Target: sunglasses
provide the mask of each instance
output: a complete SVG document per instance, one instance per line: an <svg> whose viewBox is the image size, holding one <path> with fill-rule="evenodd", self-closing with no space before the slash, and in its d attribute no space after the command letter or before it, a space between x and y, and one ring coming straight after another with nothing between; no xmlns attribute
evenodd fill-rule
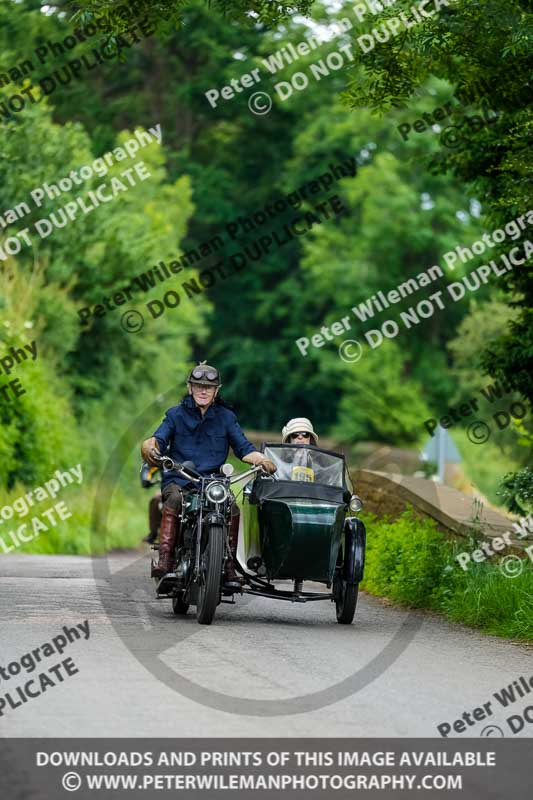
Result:
<svg viewBox="0 0 533 800"><path fill-rule="evenodd" d="M211 369L207 369L200 367L196 367L192 372L191 377L197 380L203 379L207 379L209 381L214 381L218 380L218 371Z"/></svg>
<svg viewBox="0 0 533 800"><path fill-rule="evenodd" d="M291 433L291 438L296 438L300 437L305 438L310 438L310 433L306 432L297 432L292 434Z"/></svg>

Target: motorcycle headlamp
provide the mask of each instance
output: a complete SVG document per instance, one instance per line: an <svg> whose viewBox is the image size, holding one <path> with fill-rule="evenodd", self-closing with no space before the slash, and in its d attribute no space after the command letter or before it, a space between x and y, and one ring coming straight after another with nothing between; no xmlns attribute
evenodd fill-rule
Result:
<svg viewBox="0 0 533 800"><path fill-rule="evenodd" d="M214 503L220 503L225 501L228 497L228 493L225 486L221 483L216 483L216 482L209 485L206 491L206 493L208 500Z"/></svg>
<svg viewBox="0 0 533 800"><path fill-rule="evenodd" d="M352 495L349 505L350 510L355 513L356 513L362 509L363 505L362 501L361 500L358 496L354 495Z"/></svg>

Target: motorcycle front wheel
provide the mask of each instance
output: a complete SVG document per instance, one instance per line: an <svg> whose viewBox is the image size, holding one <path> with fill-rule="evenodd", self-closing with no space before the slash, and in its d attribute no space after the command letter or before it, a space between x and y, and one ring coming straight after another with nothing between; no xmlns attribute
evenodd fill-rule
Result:
<svg viewBox="0 0 533 800"><path fill-rule="evenodd" d="M197 623L209 625L213 620L220 596L220 589L224 551L224 530L222 525L210 525L207 532L206 543L201 558L201 571L197 610Z"/></svg>

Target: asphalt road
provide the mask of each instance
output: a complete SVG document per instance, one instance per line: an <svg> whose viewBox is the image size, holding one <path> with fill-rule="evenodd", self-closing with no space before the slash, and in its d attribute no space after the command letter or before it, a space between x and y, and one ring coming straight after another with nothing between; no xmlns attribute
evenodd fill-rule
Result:
<svg viewBox="0 0 533 800"><path fill-rule="evenodd" d="M3 667L61 633L62 627L89 621L90 637L69 644L60 658L71 657L79 671L18 708L4 707L0 722L0 736L221 736L438 737L437 726L492 700L493 715L468 727L461 737L477 736L490 724L499 725L507 737L512 736L505 719L533 702L533 692L504 710L492 696L521 675L529 678L533 674L531 648L480 634L465 627L449 624L435 615L409 612L361 594L353 626L338 626L330 601L302 605L249 597L219 607L213 626L198 626L191 611L186 618L175 617L169 601L156 601L148 575L149 553L123 553L97 561L97 580L91 558L13 555L0 557L0 606L2 610L0 663ZM0 696L33 676L22 672L15 678L0 681ZM52 655L41 663L41 671L61 659ZM519 736L533 736L533 724L526 724ZM103 573L108 563L113 577L110 582Z"/></svg>

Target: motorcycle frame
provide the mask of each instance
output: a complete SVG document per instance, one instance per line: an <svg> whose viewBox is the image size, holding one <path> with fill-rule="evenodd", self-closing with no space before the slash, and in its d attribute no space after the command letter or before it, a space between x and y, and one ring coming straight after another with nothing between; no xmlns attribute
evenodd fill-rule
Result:
<svg viewBox="0 0 533 800"><path fill-rule="evenodd" d="M196 529L195 548L195 558L194 567L184 589L180 590L185 594L193 593L190 599L194 604L195 586L199 585L201 546L204 519L205 515L205 521L220 524L225 528L225 545L226 559L230 553L227 539L228 521L228 513L235 498L231 490L231 485L252 475L261 470L260 466L253 467L240 474L228 476L202 476L198 474L190 474L184 465L176 463L168 456L163 456L158 459L163 467L169 471L176 472L198 487L198 493L200 497L200 505ZM209 500L206 493L209 483L222 483L229 494L222 503ZM208 509L208 513L204 515L205 498L210 503L214 505L214 509ZM161 594L157 593L159 598L172 597L175 593L172 591ZM184 506L182 504L181 523L185 524L186 516ZM219 511L222 504L224 511Z"/></svg>
<svg viewBox="0 0 533 800"><path fill-rule="evenodd" d="M205 502L211 503L216 507L213 509L207 509L207 514L205 514L205 520L206 524L220 524L226 529L225 548L227 551L227 530L228 524L227 519L230 512L233 495L229 488L229 479L225 477L223 478L208 478L202 477L199 481L198 493L200 496L200 505L196 530L195 553L195 566L189 583L198 579L200 572L200 567L201 545L204 520ZM206 494L208 484L215 482L222 483L228 491L228 495L222 503L214 503L210 501ZM223 504L223 510L218 509Z"/></svg>

